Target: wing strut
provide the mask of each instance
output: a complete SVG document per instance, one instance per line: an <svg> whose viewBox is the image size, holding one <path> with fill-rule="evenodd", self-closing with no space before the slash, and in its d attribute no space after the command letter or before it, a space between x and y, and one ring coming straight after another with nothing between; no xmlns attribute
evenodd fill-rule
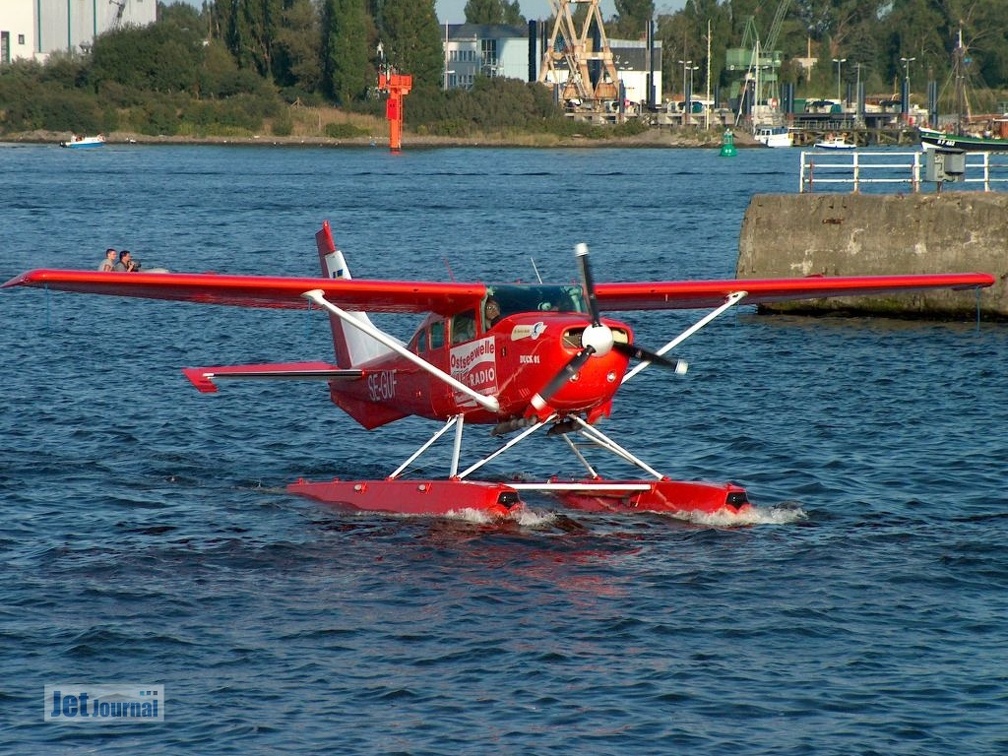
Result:
<svg viewBox="0 0 1008 756"><path fill-rule="evenodd" d="M557 413L553 413L544 420L537 422L523 431L517 436L489 455L475 463L459 474L459 478L463 479L473 472L526 438L544 425L557 417Z"/></svg>
<svg viewBox="0 0 1008 756"><path fill-rule="evenodd" d="M461 426L461 415L457 415L450 418L443 427L433 434L431 438L418 449L392 473L387 478L392 479L398 478L403 471L426 451L443 435L457 423ZM457 459L452 464L457 467Z"/></svg>
<svg viewBox="0 0 1008 756"><path fill-rule="evenodd" d="M728 295L725 302L674 339L670 341L656 352L657 355L663 355L681 343L738 303L748 295L746 291L738 291ZM644 361L623 376L621 385L649 366L652 362ZM677 367L676 372L685 372L685 369L681 370ZM678 363L684 366L685 363Z"/></svg>
<svg viewBox="0 0 1008 756"><path fill-rule="evenodd" d="M607 450L626 461L639 467L659 480L664 479L663 475L621 446L605 434L576 415L569 415L581 428L580 433L598 446Z"/></svg>
<svg viewBox="0 0 1008 756"><path fill-rule="evenodd" d="M323 290L316 289L303 292L301 296L315 303L338 317L344 322L362 331L406 359L450 386L470 397L487 410L493 413L499 412L499 404L495 397L484 395L474 390L407 349L386 333L369 323L364 322L326 299Z"/></svg>

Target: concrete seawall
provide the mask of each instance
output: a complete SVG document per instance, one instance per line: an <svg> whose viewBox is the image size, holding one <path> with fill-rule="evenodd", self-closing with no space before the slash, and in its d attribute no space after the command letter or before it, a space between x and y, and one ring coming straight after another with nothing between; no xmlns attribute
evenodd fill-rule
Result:
<svg viewBox="0 0 1008 756"><path fill-rule="evenodd" d="M998 279L994 286L981 291L979 301L983 318L1008 319L1008 193L946 192L942 194L877 195L808 193L785 195L754 195L747 209L741 229L736 274L738 278L798 277L810 275L872 275L985 271ZM972 318L976 316L977 292L938 291L894 296L849 298L773 305L772 311L848 311L906 316Z"/></svg>

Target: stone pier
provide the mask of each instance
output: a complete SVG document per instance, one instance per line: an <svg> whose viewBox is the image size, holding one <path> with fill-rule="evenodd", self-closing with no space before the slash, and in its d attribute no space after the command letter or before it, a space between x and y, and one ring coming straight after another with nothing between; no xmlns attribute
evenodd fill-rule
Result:
<svg viewBox="0 0 1008 756"><path fill-rule="evenodd" d="M873 275L958 272L986 272L998 279L993 287L981 290L979 301L982 317L1008 320L1008 193L974 192L946 192L939 194L876 195L807 193L783 195L754 195L745 214L740 235L736 275L740 278L795 277L814 275ZM777 304L769 308L775 311L838 311L943 318L976 317L977 291L938 291L878 297L862 297Z"/></svg>

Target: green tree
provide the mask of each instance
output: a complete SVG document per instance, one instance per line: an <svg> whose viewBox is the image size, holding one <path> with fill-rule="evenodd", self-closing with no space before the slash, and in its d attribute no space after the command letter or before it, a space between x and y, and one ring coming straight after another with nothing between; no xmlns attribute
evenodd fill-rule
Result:
<svg viewBox="0 0 1008 756"><path fill-rule="evenodd" d="M202 62L203 40L199 25L177 25L173 23L158 23L144 27L127 27L101 35L95 41L91 54L90 80L97 90L105 82L111 81L130 88L163 92L177 92L186 91L196 94L199 90L199 72Z"/></svg>
<svg viewBox="0 0 1008 756"><path fill-rule="evenodd" d="M707 72L707 44L708 28L711 36L710 44L711 56L710 64L711 88L712 95L718 83L722 83L722 73L725 67L725 59L724 50L731 46L731 27L730 8L726 5L719 5L718 0L688 0L682 14L686 22L679 38L680 44L684 38L692 43L684 47L679 55L672 55L670 48L664 48L663 61L666 72L676 71L676 79L682 69L678 67L678 60L692 60L699 68L694 78L694 93L706 90L707 84L705 77ZM674 89L681 89L681 84ZM674 39L669 41L674 45Z"/></svg>
<svg viewBox="0 0 1008 756"><path fill-rule="evenodd" d="M993 0L980 0L970 14L975 25L976 32L971 43L983 56L980 68L980 75L987 84L995 83L1002 88L1008 86L1008 24L1005 20L1004 6Z"/></svg>
<svg viewBox="0 0 1008 756"><path fill-rule="evenodd" d="M345 106L363 97L368 86L375 78L369 64L368 29L363 0L324 0L322 8L322 67L323 89L338 105Z"/></svg>
<svg viewBox="0 0 1008 756"><path fill-rule="evenodd" d="M504 16L503 23L512 26L527 25L526 19L523 15L518 0L509 3L505 1L502 3L504 8Z"/></svg>
<svg viewBox="0 0 1008 756"><path fill-rule="evenodd" d="M434 0L384 0L379 27L386 55L390 64L403 73L412 75L415 87L437 88L441 84L444 62L444 56L441 32L434 8Z"/></svg>
<svg viewBox="0 0 1008 756"><path fill-rule="evenodd" d="M464 9L466 22L474 24L505 24L513 26L524 25L526 21L522 15L518 0L511 2L507 0L468 0Z"/></svg>
<svg viewBox="0 0 1008 756"><path fill-rule="evenodd" d="M265 81L251 70L238 68L236 61L221 41L211 40L204 49L203 64L200 74L200 97L226 98L241 94L251 94L262 92L266 87Z"/></svg>
<svg viewBox="0 0 1008 756"><path fill-rule="evenodd" d="M631 39L643 38L646 34L646 28L647 24L654 14L654 0L615 0L615 4L618 20L609 34Z"/></svg>
<svg viewBox="0 0 1008 756"><path fill-rule="evenodd" d="M311 0L287 0L287 5L283 11L281 24L274 43L274 67L276 83L281 86L294 88L302 92L308 93L317 91L320 87L322 79L322 62L320 56L320 28L319 17Z"/></svg>
<svg viewBox="0 0 1008 756"><path fill-rule="evenodd" d="M282 22L284 5L282 0L218 0L213 5L212 26L223 40L241 68L254 68L262 77L273 76L273 46Z"/></svg>

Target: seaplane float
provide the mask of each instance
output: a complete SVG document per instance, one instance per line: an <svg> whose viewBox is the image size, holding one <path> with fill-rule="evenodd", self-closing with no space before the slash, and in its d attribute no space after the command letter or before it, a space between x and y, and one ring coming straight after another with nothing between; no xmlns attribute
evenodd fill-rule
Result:
<svg viewBox="0 0 1008 756"><path fill-rule="evenodd" d="M292 362L184 368L183 373L200 392L216 392L219 384L242 379L312 380L326 382L331 401L363 427L374 429L412 415L441 423L430 439L383 479L296 480L287 487L288 492L342 507L403 514L439 516L473 510L489 518L514 516L525 492L541 492L576 510L610 512L659 512L685 517L723 512L734 516L751 508L745 488L731 483L675 480L645 462L601 430L597 423L611 414L616 393L649 365L683 374L688 365L666 355L711 322L741 304L953 288L989 287L995 279L983 273L595 283L585 244L575 248L581 281L570 284L497 284L352 278L327 221L316 235L322 277L287 277L201 273L119 273L58 269L34 269L5 282L4 288L24 286L73 292L252 307L317 309L329 317L335 354L333 362ZM481 479L476 475L486 464L539 432L566 445L584 471L572 478L528 481ZM602 313L699 308L709 311L661 348L653 351L636 343L631 326ZM410 477L406 473L421 455L450 431L453 445L449 469L439 478ZM502 438L494 451L470 465L461 466L463 428L478 423ZM368 313L414 313L424 318L406 343L374 325ZM639 479L604 479L588 457L605 451L641 471Z"/></svg>

